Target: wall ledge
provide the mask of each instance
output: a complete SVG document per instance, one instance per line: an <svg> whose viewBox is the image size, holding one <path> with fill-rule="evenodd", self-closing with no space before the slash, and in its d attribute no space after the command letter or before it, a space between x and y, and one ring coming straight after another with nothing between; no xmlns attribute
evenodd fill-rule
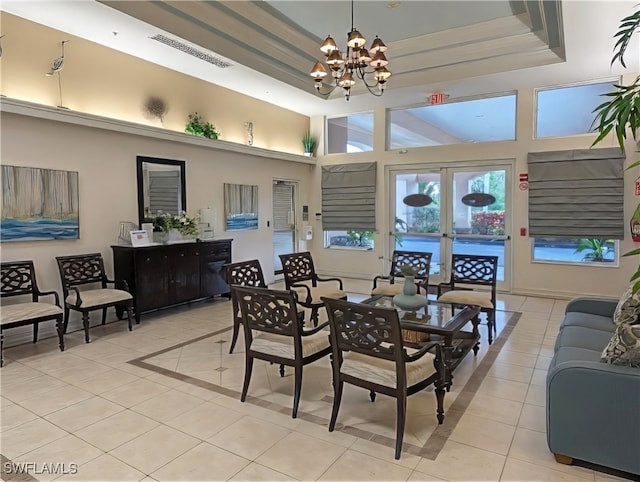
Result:
<svg viewBox="0 0 640 482"><path fill-rule="evenodd" d="M244 154L278 160L316 165L316 158L277 151L220 140L213 140L165 129L81 112L38 104L12 98L2 97L0 101L0 112L5 112L61 122L153 138L182 143L211 149Z"/></svg>

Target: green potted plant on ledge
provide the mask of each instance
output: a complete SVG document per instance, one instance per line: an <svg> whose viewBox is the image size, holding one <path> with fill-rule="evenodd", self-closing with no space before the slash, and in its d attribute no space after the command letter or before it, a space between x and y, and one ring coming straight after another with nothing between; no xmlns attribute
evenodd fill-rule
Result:
<svg viewBox="0 0 640 482"><path fill-rule="evenodd" d="M308 130L303 137L302 142L304 149L304 155L309 157L313 156L317 145L316 139L311 135Z"/></svg>
<svg viewBox="0 0 640 482"><path fill-rule="evenodd" d="M188 115L188 121L185 127L185 132L191 135L205 137L211 139L217 139L220 137L220 133L213 124L209 122L205 122L197 112L193 112Z"/></svg>

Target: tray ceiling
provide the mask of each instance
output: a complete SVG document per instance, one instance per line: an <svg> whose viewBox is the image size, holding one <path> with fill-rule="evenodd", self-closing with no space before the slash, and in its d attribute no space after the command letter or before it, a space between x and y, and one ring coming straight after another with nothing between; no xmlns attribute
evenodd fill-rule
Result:
<svg viewBox="0 0 640 482"><path fill-rule="evenodd" d="M466 77L471 70L476 76L560 62L564 57L560 2L482 1L448 1L394 2L396 8L389 8L390 2L355 1L355 25L369 40L378 35L387 43L394 89ZM313 83L308 75L313 63L321 57L319 46L327 34L332 34L338 43L344 47L350 26L350 3L342 1L267 2L261 1L142 1L128 2L105 0L101 3L187 41L303 91L313 93ZM336 89L333 96L342 96L341 89ZM354 88L352 96L363 92Z"/></svg>
<svg viewBox="0 0 640 482"><path fill-rule="evenodd" d="M316 95L309 72L314 63L322 57L319 46L326 35L331 34L342 49L346 43L346 34L350 27L350 1L222 1L2 0L1 10L186 74L307 115L341 115L372 110L373 106L393 107L425 104L431 92L446 92L454 98L610 78L622 72L638 72L638 42L635 38L628 52L628 69L610 65L615 33L621 19L631 13L637 0L506 0L438 1L414 0L354 1L354 24L369 42L378 34L387 44L392 76L384 96L375 98L354 87L350 102L344 102L340 88L326 100Z"/></svg>

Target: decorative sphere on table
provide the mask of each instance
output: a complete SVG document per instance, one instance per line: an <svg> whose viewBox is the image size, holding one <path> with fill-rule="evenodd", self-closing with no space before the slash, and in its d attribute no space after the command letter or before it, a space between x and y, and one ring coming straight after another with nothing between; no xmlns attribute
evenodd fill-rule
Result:
<svg viewBox="0 0 640 482"><path fill-rule="evenodd" d="M403 293L394 296L393 299L394 305L399 308L406 311L416 311L428 304L426 297L417 294L417 287L415 284L415 280L414 276L405 276L405 279L403 287Z"/></svg>

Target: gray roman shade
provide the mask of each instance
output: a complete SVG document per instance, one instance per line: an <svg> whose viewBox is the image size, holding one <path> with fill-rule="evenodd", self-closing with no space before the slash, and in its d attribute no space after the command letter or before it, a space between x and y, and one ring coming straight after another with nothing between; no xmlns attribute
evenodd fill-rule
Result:
<svg viewBox="0 0 640 482"><path fill-rule="evenodd" d="M322 167L322 223L324 231L363 230L376 230L375 208L376 186L376 162L333 165Z"/></svg>
<svg viewBox="0 0 640 482"><path fill-rule="evenodd" d="M623 165L625 157L620 148L607 148L528 153L529 189L529 231L531 236L540 237L596 238L623 239L625 225L623 215L624 192Z"/></svg>

